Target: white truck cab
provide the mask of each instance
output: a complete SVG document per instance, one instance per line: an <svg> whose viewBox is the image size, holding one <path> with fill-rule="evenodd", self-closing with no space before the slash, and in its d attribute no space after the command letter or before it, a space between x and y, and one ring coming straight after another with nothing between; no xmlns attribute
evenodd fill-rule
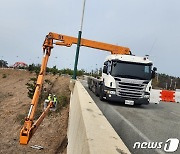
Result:
<svg viewBox="0 0 180 154"><path fill-rule="evenodd" d="M144 104L149 104L150 94L152 87L151 83L153 77L154 79L155 75L156 68L152 69L153 62L148 59L148 56L142 57L140 57L132 55L122 55L116 54L118 55L109 55L105 60L103 67L103 71L102 76L99 80L91 78L90 80L94 80L88 82L89 86L99 96L101 100L105 99L107 100L114 101L125 102L125 104L133 105L135 104L139 105Z"/></svg>

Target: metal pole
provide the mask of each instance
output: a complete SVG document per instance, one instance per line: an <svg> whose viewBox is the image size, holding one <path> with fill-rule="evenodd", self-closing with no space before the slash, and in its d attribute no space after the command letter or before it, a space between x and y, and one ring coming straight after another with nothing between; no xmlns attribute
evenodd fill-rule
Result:
<svg viewBox="0 0 180 154"><path fill-rule="evenodd" d="M4 63L3 59L3 55L2 57L2 61L1 59L2 65L2 69L3 67L3 61Z"/></svg>
<svg viewBox="0 0 180 154"><path fill-rule="evenodd" d="M176 90L176 82L175 80L174 90Z"/></svg>
<svg viewBox="0 0 180 154"><path fill-rule="evenodd" d="M82 13L81 24L80 30L82 33L83 24L84 16L85 8L86 0L84 0L83 3L83 9Z"/></svg>
<svg viewBox="0 0 180 154"><path fill-rule="evenodd" d="M79 31L78 38L77 46L76 51L75 59L74 68L73 75L73 79L76 79L77 73L77 67L79 55L80 48L81 38L82 31Z"/></svg>
<svg viewBox="0 0 180 154"><path fill-rule="evenodd" d="M157 72L157 84L159 80L159 74Z"/></svg>
<svg viewBox="0 0 180 154"><path fill-rule="evenodd" d="M81 38L83 25L84 15L85 10L85 6L86 0L84 0L83 4L83 8L81 22L80 30L78 34L78 40L77 45L75 58L74 67L73 75L73 79L76 79L77 73L77 68L78 62L79 54L81 43Z"/></svg>
<svg viewBox="0 0 180 154"><path fill-rule="evenodd" d="M172 86L172 80L174 79L171 79L170 85L170 89Z"/></svg>
<svg viewBox="0 0 180 154"><path fill-rule="evenodd" d="M167 82L166 84L166 91L167 89Z"/></svg>

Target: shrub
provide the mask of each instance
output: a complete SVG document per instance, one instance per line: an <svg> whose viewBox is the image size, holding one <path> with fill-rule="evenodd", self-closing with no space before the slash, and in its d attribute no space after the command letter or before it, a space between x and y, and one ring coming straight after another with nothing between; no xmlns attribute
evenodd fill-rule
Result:
<svg viewBox="0 0 180 154"><path fill-rule="evenodd" d="M2 78L6 78L7 76L8 75L4 74L3 73Z"/></svg>
<svg viewBox="0 0 180 154"><path fill-rule="evenodd" d="M16 117L16 121L20 122L21 125L23 125L25 121L25 118L26 114L20 114Z"/></svg>
<svg viewBox="0 0 180 154"><path fill-rule="evenodd" d="M62 107L64 107L68 104L68 100L67 96L63 95L59 96L57 98L58 103L57 101L57 107L56 112L59 112L60 111Z"/></svg>
<svg viewBox="0 0 180 154"><path fill-rule="evenodd" d="M26 84L28 91L28 97L32 99L33 97L34 92L36 87L36 82L37 78L30 78L29 82L27 83Z"/></svg>

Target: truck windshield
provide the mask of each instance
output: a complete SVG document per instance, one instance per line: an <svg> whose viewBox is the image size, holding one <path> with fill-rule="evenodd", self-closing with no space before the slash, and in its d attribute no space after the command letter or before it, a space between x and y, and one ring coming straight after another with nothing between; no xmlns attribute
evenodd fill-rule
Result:
<svg viewBox="0 0 180 154"><path fill-rule="evenodd" d="M112 76L117 77L128 78L135 79L150 80L151 78L151 71L152 63L147 64L133 63L124 62L118 61L114 61L113 63L112 61L112 65L111 74Z"/></svg>

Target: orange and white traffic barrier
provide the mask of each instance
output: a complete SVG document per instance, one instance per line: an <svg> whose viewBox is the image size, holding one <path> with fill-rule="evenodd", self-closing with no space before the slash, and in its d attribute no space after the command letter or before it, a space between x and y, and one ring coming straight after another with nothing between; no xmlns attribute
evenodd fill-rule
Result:
<svg viewBox="0 0 180 154"><path fill-rule="evenodd" d="M165 102L180 103L180 91L164 90L153 89L151 90L150 99L150 103L160 104L159 103L160 101Z"/></svg>
<svg viewBox="0 0 180 154"><path fill-rule="evenodd" d="M161 90L155 89L151 89L150 99L150 103L151 103L159 104L160 100L161 102L160 95Z"/></svg>
<svg viewBox="0 0 180 154"><path fill-rule="evenodd" d="M180 103L180 92L178 91L176 91L175 94L175 102Z"/></svg>
<svg viewBox="0 0 180 154"><path fill-rule="evenodd" d="M167 90L163 90L159 93L161 94L160 99L161 97L161 101L168 102L175 102L175 91Z"/></svg>

